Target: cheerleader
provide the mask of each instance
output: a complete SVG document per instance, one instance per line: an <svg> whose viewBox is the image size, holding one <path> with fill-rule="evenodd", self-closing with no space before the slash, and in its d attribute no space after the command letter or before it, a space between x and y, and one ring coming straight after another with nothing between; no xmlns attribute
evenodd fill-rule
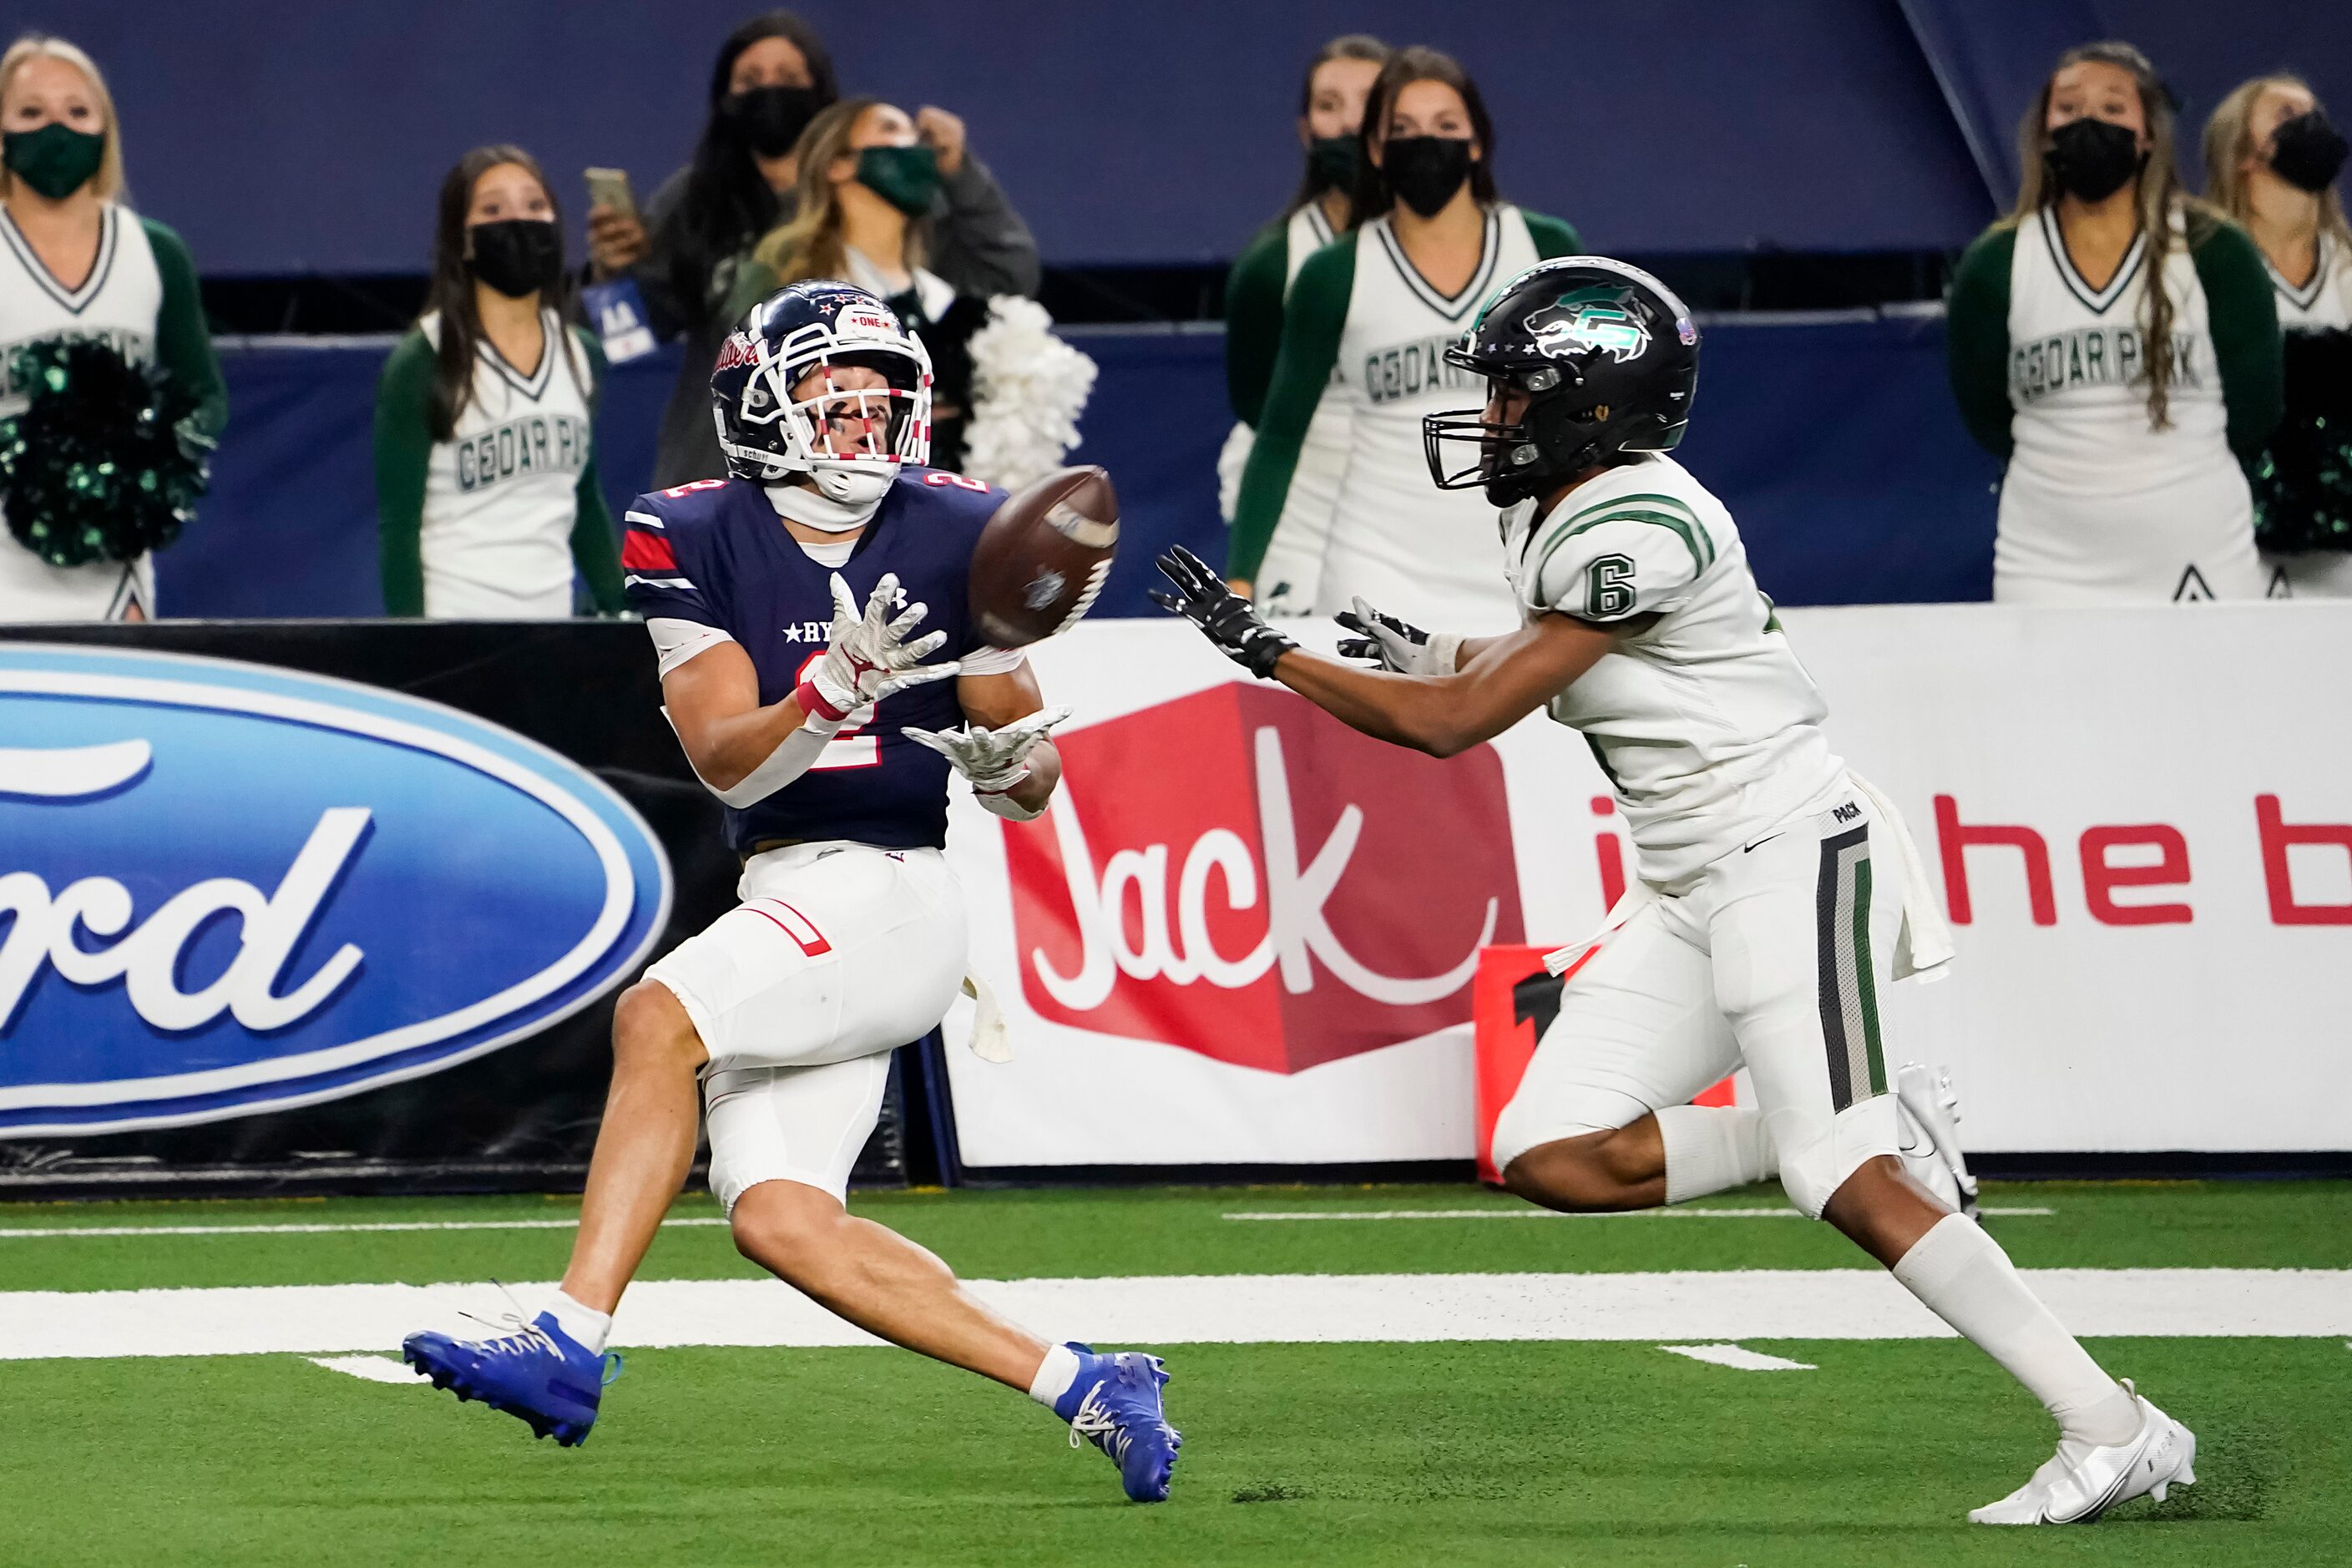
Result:
<svg viewBox="0 0 2352 1568"><path fill-rule="evenodd" d="M2228 94L2207 124L2204 139L2209 199L2246 228L2263 254L2284 337L2285 416L2255 474L2255 536L2273 575L2273 592L2305 596L2352 597L2352 236L2335 182L2345 163L2347 144L2305 82L2289 74L2251 79Z"/></svg>
<svg viewBox="0 0 2352 1568"><path fill-rule="evenodd" d="M615 538L595 468L593 418L604 365L595 338L575 325L574 286L564 265L559 212L538 164L519 147L493 145L467 153L442 183L433 275L425 314L394 350L380 384L373 431L383 584L388 615L441 618L548 619L573 615L575 569L600 613L617 614L625 605Z"/></svg>
<svg viewBox="0 0 2352 1568"><path fill-rule="evenodd" d="M1360 226L1317 251L1297 272L1286 302L1280 346L1236 509L1227 575L1262 583L1268 546L1284 514L1307 433L1324 401L1336 400L1347 409L1349 437L1315 603L1337 609L1361 596L1385 612L1419 624L1497 633L1517 626L1519 613L1503 575L1494 509L1475 492L1445 493L1433 489L1423 452L1422 416L1456 409L1483 384L1444 361L1444 353L1502 284L1541 259L1578 253L1581 244L1570 226L1500 201L1493 174L1495 132L1478 89L1454 59L1420 46L1394 54L1375 80L1360 131L1360 164L1353 205Z"/></svg>
<svg viewBox="0 0 2352 1568"><path fill-rule="evenodd" d="M31 405L30 390L17 382L16 358L27 345L61 338L89 338L110 344L132 363L158 363L199 405L189 434L208 440L226 423L226 395L204 319L193 262L179 236L125 206L123 157L114 105L96 65L79 48L55 37L27 34L0 56L0 418L22 415ZM149 554L57 566L27 546L13 526L0 535L0 621L145 619L155 614L154 574Z"/></svg>
<svg viewBox="0 0 2352 1568"><path fill-rule="evenodd" d="M2023 174L2016 205L1962 257L1949 301L1948 353L1961 415L1977 439L2008 462L1998 507L1993 597L2016 604L2133 604L2263 597L2267 579L2254 548L2251 494L2245 471L2277 422L2281 394L2278 328L2262 258L2242 228L2184 193L2176 165L2171 97L2141 53L2111 41L2069 50L2040 92L2020 128Z"/></svg>
<svg viewBox="0 0 2352 1568"><path fill-rule="evenodd" d="M1297 134L1305 153L1305 174L1283 216L1265 226L1237 260L1227 279L1225 357L1229 395L1236 419L1218 460L1221 512L1230 523L1278 351L1285 297L1308 256L1353 226L1360 132L1366 99L1391 51L1381 40L1357 33L1334 38L1311 61L1302 89ZM1318 404L1303 439L1283 512L1258 569L1260 606L1269 615L1313 615L1332 507L1349 448L1346 402L1328 396ZM1235 590L1248 593L1250 584L1235 580Z"/></svg>

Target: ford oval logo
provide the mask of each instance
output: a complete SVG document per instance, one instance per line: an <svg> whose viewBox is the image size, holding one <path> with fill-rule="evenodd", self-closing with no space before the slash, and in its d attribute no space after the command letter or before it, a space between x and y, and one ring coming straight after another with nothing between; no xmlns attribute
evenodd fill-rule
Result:
<svg viewBox="0 0 2352 1568"><path fill-rule="evenodd" d="M531 1033L586 1005L634 969L667 923L671 888L667 858L647 826L621 798L577 764L521 736L445 706L365 686L226 659L35 645L0 647L0 1136L172 1126L325 1100L442 1069Z"/></svg>

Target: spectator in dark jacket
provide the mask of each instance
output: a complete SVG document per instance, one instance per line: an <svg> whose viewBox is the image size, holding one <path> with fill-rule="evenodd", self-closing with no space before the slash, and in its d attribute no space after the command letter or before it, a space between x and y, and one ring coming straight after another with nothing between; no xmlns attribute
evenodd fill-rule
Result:
<svg viewBox="0 0 2352 1568"><path fill-rule="evenodd" d="M685 360L663 419L654 478L658 488L725 473L707 403L709 366L731 323L723 311L738 269L760 237L790 217L798 170L792 149L809 121L841 96L833 62L815 29L791 11L773 11L747 22L729 36L719 53L709 88L708 121L691 163L665 181L648 202L643 220L604 206L590 212L590 246L597 277L635 279L658 336L685 336ZM919 133L936 153L942 184L929 209L930 268L962 294L1034 293L1041 274L1034 237L983 164L968 152L962 121L941 108L925 106L915 115Z"/></svg>

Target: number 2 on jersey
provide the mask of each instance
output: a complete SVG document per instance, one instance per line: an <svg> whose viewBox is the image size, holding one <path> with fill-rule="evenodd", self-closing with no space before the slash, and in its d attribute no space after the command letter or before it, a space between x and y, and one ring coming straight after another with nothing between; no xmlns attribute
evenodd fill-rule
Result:
<svg viewBox="0 0 2352 1568"><path fill-rule="evenodd" d="M877 737L865 731L875 722L879 704L869 704L850 713L811 766L814 771L879 766ZM825 656L822 651L811 655L796 673L795 682L807 679L811 671Z"/></svg>

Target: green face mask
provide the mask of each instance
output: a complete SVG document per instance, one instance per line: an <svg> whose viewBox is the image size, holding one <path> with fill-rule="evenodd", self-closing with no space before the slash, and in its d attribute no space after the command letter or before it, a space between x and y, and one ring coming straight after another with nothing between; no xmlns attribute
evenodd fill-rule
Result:
<svg viewBox="0 0 2352 1568"><path fill-rule="evenodd" d="M858 153L856 179L908 216L919 216L927 212L942 182L934 149L924 144L891 146L869 146Z"/></svg>
<svg viewBox="0 0 2352 1568"><path fill-rule="evenodd" d="M1313 139L1308 147L1309 163L1322 188L1349 191L1356 181L1359 163L1358 142L1354 135Z"/></svg>
<svg viewBox="0 0 2352 1568"><path fill-rule="evenodd" d="M0 158L10 173L45 198L59 201L78 190L98 172L102 163L106 142L104 135L78 131L61 122L52 122L29 132L9 132L0 141Z"/></svg>

